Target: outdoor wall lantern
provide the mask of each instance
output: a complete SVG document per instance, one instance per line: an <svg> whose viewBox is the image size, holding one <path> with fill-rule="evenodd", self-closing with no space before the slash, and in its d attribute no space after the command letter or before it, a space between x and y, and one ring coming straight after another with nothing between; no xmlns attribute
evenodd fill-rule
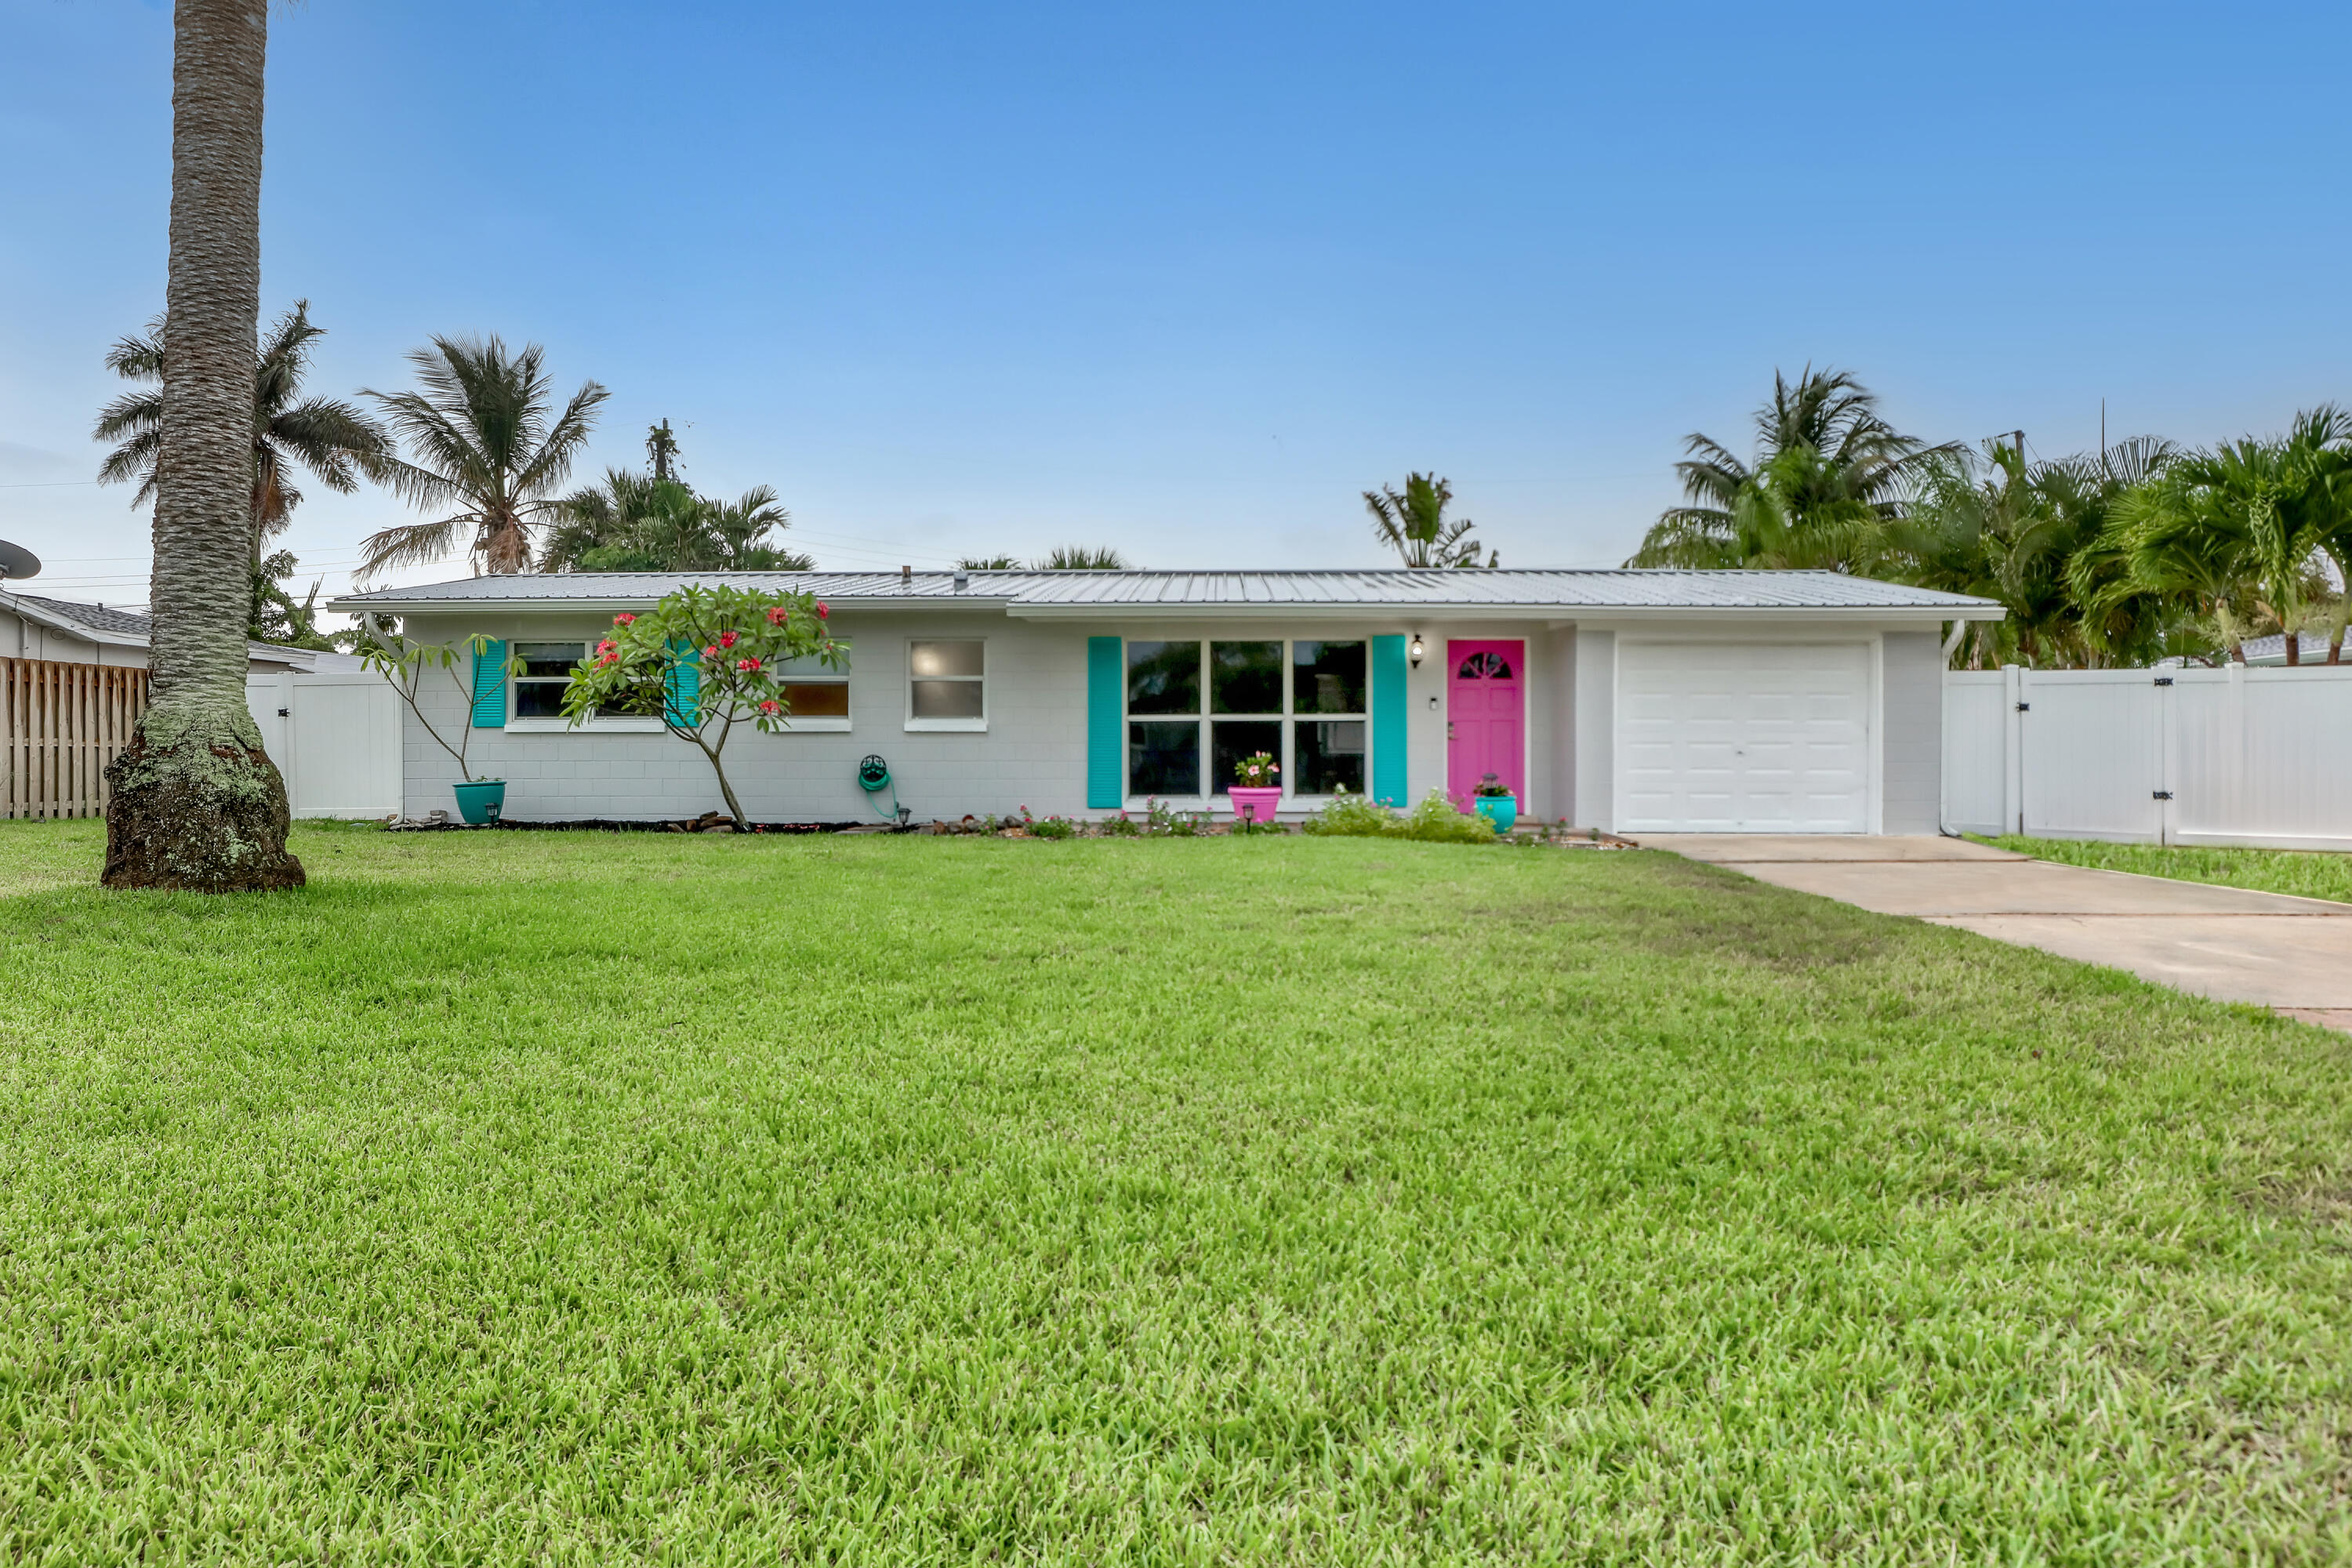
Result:
<svg viewBox="0 0 2352 1568"><path fill-rule="evenodd" d="M1417 631L1412 637L1408 649L1410 662L1412 668L1418 668L1425 657L1426 650L1423 637Z"/></svg>

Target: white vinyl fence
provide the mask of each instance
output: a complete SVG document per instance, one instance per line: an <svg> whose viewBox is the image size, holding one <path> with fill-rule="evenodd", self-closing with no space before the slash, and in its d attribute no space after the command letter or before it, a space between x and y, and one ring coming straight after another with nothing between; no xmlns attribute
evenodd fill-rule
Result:
<svg viewBox="0 0 2352 1568"><path fill-rule="evenodd" d="M382 817L402 809L402 707L398 697L379 674L365 671L257 676L247 679L247 700L268 752L284 776L293 814L297 817Z"/></svg>
<svg viewBox="0 0 2352 1568"><path fill-rule="evenodd" d="M2352 667L2251 668L2234 665L2221 669L1949 672L1944 683L1944 822L1948 830L2151 843L2352 850Z"/></svg>

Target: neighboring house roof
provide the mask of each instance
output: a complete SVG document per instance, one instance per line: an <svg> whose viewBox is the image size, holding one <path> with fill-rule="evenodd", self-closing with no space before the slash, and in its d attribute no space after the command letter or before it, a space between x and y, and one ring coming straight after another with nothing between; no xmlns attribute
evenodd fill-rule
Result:
<svg viewBox="0 0 2352 1568"><path fill-rule="evenodd" d="M1391 569L1358 571L999 571L893 573L527 574L481 576L345 595L331 605L341 611L480 605L598 608L648 604L688 583L808 592L835 604L961 603L1003 609L1012 616L1094 617L1124 613L1238 613L1378 607L1549 615L1582 609L1612 611L1940 612L1948 619L2000 619L2005 612L1992 601L1824 572L1631 570Z"/></svg>
<svg viewBox="0 0 2352 1568"><path fill-rule="evenodd" d="M148 648L152 620L146 613L0 590L0 609L11 610L40 625L96 644L143 649ZM352 656L248 641L248 658L305 670L362 668L362 662Z"/></svg>
<svg viewBox="0 0 2352 1568"><path fill-rule="evenodd" d="M2285 640L2284 635L2273 635L2266 637L2248 639L2241 645L2246 663L2252 665L2284 665L2285 661ZM2303 663L2325 663L2330 640L2324 634L2302 633L2299 652Z"/></svg>

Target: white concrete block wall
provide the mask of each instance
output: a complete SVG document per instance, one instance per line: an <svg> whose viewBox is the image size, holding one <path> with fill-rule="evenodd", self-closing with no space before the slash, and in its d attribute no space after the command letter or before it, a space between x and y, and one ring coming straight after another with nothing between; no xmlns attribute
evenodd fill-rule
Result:
<svg viewBox="0 0 2352 1568"><path fill-rule="evenodd" d="M1063 628L978 613L908 617L869 614L836 616L841 635L851 640L851 731L765 733L739 725L723 754L745 811L757 820L852 820L882 815L855 781L859 760L877 752L889 762L901 802L919 819L1030 808L1039 816L1084 812L1085 637ZM566 732L486 729L470 731L468 760L472 773L508 780L506 815L522 820L680 817L725 807L710 766L697 747L665 732L611 732L590 728ZM905 647L911 637L979 637L987 640L986 731L908 731ZM451 642L476 631L512 642L593 637L610 618L500 616L470 619L412 616L414 636ZM408 813L453 808L457 765L412 719L404 747ZM469 703L455 684L435 671L426 708L446 735L468 723Z"/></svg>
<svg viewBox="0 0 2352 1568"><path fill-rule="evenodd" d="M842 611L835 620L850 643L851 731L766 734L739 727L726 752L745 811L761 820L854 820L880 815L854 781L858 760L876 752L890 762L901 801L919 819L1016 811L1085 816L1087 637L1221 637L1422 636L1429 653L1407 676L1407 778L1412 800L1446 782L1446 641L1454 637L1523 638L1527 650L1528 811L1583 826L1613 827L1616 631L1607 626L1328 617L1271 624L1197 618L1110 623L1015 619L991 609L925 608L919 612ZM693 745L662 733L588 730L576 731L470 731L472 771L509 781L507 815L520 819L686 817L723 805L707 761ZM1888 629L1882 643L1879 714L1883 829L1895 833L1933 833L1938 825L1942 760L1939 643L1931 632ZM908 731L905 652L910 639L972 636L987 640L987 730L982 732ZM499 612L474 618L413 616L414 635L450 642L476 631L514 641L596 637L609 616ZM451 809L457 768L411 721L403 743L406 811ZM469 721L467 694L437 673L427 689L427 709L453 737ZM1776 627L1768 639L1804 636L1797 627ZM1722 623L1685 629L1722 638ZM1873 630L1840 627L1841 637L1872 637Z"/></svg>
<svg viewBox="0 0 2352 1568"><path fill-rule="evenodd" d="M1577 687L1578 631L1572 626L1550 634L1545 669L1547 685L1562 699L1551 706L1545 790L1538 801L1543 816L1552 821L1582 822L1577 812L1577 724L1573 700Z"/></svg>
<svg viewBox="0 0 2352 1568"><path fill-rule="evenodd" d="M1422 634L1429 651L1420 668L1407 670L1407 774L1412 801L1446 782L1445 647L1448 637L1520 637L1528 644L1529 792L1539 799L1552 787L1554 714L1565 698L1546 652L1554 635L1540 623L1318 620L1275 624L1202 619L1108 623L1020 620L992 611L928 610L912 616L866 610L836 613L837 631L851 643L852 730L764 735L740 726L724 753L745 811L758 820L850 820L877 814L854 779L858 760L876 752L889 761L901 800L919 820L1030 809L1037 815L1092 815L1085 804L1087 638L1098 634L1149 638L1345 637ZM520 820L685 817L724 806L707 762L692 745L665 733L597 731L593 727L572 732L472 730L468 755L473 773L508 780L506 815ZM907 731L906 647L914 638L976 636L987 639L987 731ZM596 637L610 616L499 613L478 617L412 616L413 636L453 643L476 631L511 642ZM457 766L411 721L404 748L408 813L453 808ZM467 724L468 701L454 682L434 671L426 708L446 735Z"/></svg>
<svg viewBox="0 0 2352 1568"><path fill-rule="evenodd" d="M1882 832L1896 835L1934 835L1941 826L1943 677L1944 658L1938 638L1929 632L1889 632L1882 638L1881 700Z"/></svg>
<svg viewBox="0 0 2352 1568"><path fill-rule="evenodd" d="M1573 826L1612 830L1615 827L1613 778L1615 723L1616 638L1614 631L1580 626L1576 631L1575 690L1572 713L1575 775Z"/></svg>

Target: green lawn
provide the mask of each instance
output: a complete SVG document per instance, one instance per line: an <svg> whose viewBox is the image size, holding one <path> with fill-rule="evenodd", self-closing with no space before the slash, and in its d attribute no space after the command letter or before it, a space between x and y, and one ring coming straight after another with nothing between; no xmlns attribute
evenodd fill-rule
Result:
<svg viewBox="0 0 2352 1568"><path fill-rule="evenodd" d="M2352 855L2263 849L2167 847L2004 836L1979 840L2007 849L2067 864L2352 902Z"/></svg>
<svg viewBox="0 0 2352 1568"><path fill-rule="evenodd" d="M308 892L241 900L97 892L95 826L0 824L0 1563L551 1563L2344 1562L2352 1547L2352 1040L1932 926L1874 916L1664 856L1286 838L1063 842L300 831Z"/></svg>

